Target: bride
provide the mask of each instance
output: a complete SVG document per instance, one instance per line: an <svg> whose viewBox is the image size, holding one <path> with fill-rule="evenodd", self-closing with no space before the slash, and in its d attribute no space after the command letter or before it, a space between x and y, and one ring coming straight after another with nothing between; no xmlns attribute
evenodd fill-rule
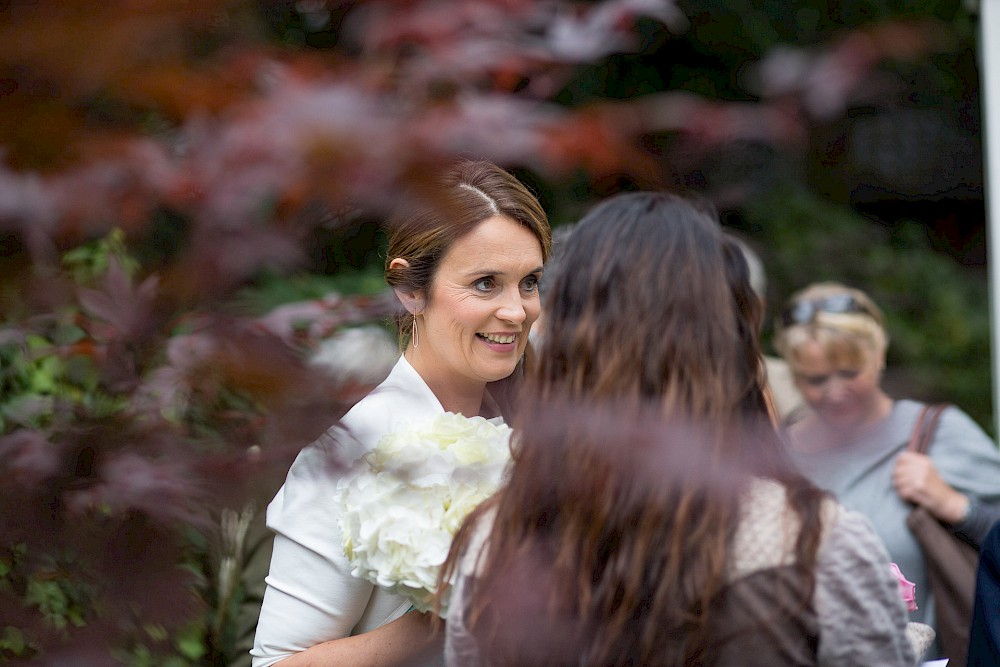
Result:
<svg viewBox="0 0 1000 667"><path fill-rule="evenodd" d="M530 328L539 314L538 282L550 248L550 228L538 200L515 178L492 163L461 162L443 178L440 192L430 193L391 220L385 277L404 307L397 321L403 353L386 380L346 413L340 424L300 453L267 511L267 525L275 534L272 560L252 654L254 667L309 664L378 665L429 663L440 659L441 639L434 636L428 615L410 611L410 602L353 576L342 546L335 489L338 476L335 463L344 459L343 427L362 453L405 422L446 412L493 417L502 416L503 397L490 392L490 384L511 377L524 353Z"/></svg>

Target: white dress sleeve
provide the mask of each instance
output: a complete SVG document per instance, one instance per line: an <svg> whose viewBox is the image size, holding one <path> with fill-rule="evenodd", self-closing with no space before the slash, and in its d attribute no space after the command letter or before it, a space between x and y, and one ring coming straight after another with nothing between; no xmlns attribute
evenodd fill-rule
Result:
<svg viewBox="0 0 1000 667"><path fill-rule="evenodd" d="M339 424L301 451L291 467L285 483L267 508L267 525L275 534L270 569L252 651L253 667L267 667L282 659L324 642L367 632L404 615L412 606L405 596L391 594L351 574L352 566L344 553L339 523L342 510L336 486L344 473L344 464L356 460L387 433L406 421L444 412L438 400L411 366L401 357L387 379L346 414Z"/></svg>
<svg viewBox="0 0 1000 667"><path fill-rule="evenodd" d="M868 520L858 513L840 509L821 544L817 559L814 605L820 627L818 654L818 664L824 667L855 667L860 665L913 666L917 660L906 634L908 616L887 552Z"/></svg>
<svg viewBox="0 0 1000 667"><path fill-rule="evenodd" d="M387 594L366 581L351 575L351 566L343 551L339 526L340 506L336 499L336 481L340 474L335 466L336 444L331 436L325 436L302 451L290 469L287 480L267 509L268 526L275 534L270 570L252 652L254 667L266 667L284 658L323 642L370 630L405 613L411 605L403 598Z"/></svg>

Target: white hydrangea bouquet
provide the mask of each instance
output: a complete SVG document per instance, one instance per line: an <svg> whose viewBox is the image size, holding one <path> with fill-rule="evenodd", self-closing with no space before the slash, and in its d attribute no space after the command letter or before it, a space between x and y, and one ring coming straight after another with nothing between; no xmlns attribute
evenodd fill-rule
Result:
<svg viewBox="0 0 1000 667"><path fill-rule="evenodd" d="M408 596L419 611L429 611L436 591L439 569L446 558L454 535L468 513L498 489L509 461L510 427L479 417L468 418L456 413L444 413L435 418L386 435L364 457L359 469L341 479L338 486L343 511L340 521L344 550L353 567L352 574L372 582L390 592ZM447 592L442 596L441 615L447 618Z"/></svg>

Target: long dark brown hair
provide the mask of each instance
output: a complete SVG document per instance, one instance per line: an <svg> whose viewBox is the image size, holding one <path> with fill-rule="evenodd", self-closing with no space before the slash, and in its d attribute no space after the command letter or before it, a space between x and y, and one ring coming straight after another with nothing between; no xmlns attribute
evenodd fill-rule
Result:
<svg viewBox="0 0 1000 667"><path fill-rule="evenodd" d="M727 581L731 538L739 520L741 494L752 477L774 478L786 487L790 504L803 522L795 549L797 562L810 579L819 538L821 493L792 471L768 417L758 341L759 302L740 297L750 292L745 268L726 250L718 223L708 211L676 195L632 192L605 200L580 221L561 249L558 272L547 277L544 347L523 388L512 473L504 489L469 518L457 535L442 577L450 577L468 546L480 517L493 516L462 619L477 641L485 665L697 665L713 663L712 622Z"/></svg>

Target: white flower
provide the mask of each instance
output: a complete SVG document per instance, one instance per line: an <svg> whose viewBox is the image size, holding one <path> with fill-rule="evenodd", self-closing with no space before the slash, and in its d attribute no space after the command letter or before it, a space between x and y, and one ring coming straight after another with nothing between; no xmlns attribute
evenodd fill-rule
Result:
<svg viewBox="0 0 1000 667"><path fill-rule="evenodd" d="M446 557L454 534L468 513L497 490L509 459L510 428L503 424L495 424L481 417L468 418L456 413L445 413L433 419L384 436L364 458L358 470L342 479L338 485L343 511L340 520L344 549L353 567L352 573L393 593L407 595L418 610L429 611L436 591L438 572ZM442 597L441 615L447 617L447 590Z"/></svg>

